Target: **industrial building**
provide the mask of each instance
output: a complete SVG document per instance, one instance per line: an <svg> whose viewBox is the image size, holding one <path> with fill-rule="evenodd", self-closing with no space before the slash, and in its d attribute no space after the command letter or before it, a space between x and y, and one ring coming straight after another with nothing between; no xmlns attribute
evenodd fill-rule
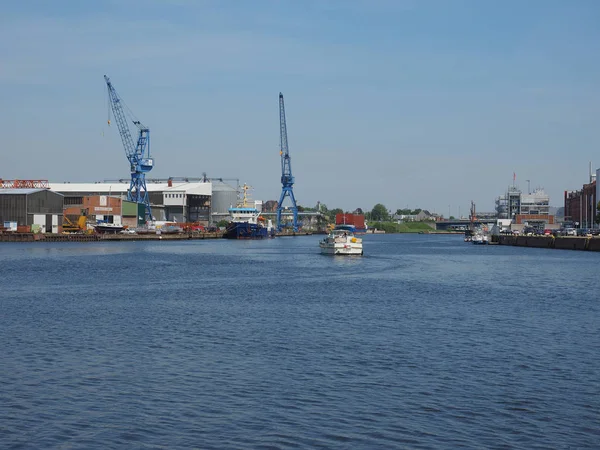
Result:
<svg viewBox="0 0 600 450"><path fill-rule="evenodd" d="M496 199L496 210L498 219L509 219L515 224L525 224L539 228L544 228L554 224L554 216L550 214L549 197L545 192L543 188L536 188L533 192L523 193L518 187L514 185L509 186L504 195L500 196Z"/></svg>
<svg viewBox="0 0 600 450"><path fill-rule="evenodd" d="M46 233L44 232L60 233L61 229L63 221L63 195L46 189L38 188L18 188L12 189L0 189L0 224L6 229L10 231L20 231L19 228L25 228L29 231Z"/></svg>
<svg viewBox="0 0 600 450"><path fill-rule="evenodd" d="M165 180L147 180L146 185L154 221L171 221L183 223L194 222L209 225L229 216L228 209L236 203L238 192L237 179L235 186L222 178L210 179L169 178ZM88 183L49 183L50 189L64 195L64 206L74 210L86 208L85 199L91 197L100 197L126 199L130 183L124 180L119 180L114 182ZM118 208L117 204L110 206L106 204L104 208ZM106 213L116 211L112 209Z"/></svg>
<svg viewBox="0 0 600 450"><path fill-rule="evenodd" d="M65 206L63 213L67 225L78 223L80 217L85 216L93 222L105 222L128 227L135 228L145 223L145 204L125 200L119 197L103 195L96 195L94 196L84 196L81 204ZM72 200L73 196L68 198Z"/></svg>
<svg viewBox="0 0 600 450"><path fill-rule="evenodd" d="M574 191L565 191L564 196L564 210L565 220L577 228L597 228L598 226L595 221L598 211L597 205L600 198L600 187L597 182L600 173L600 169L597 169L595 175L590 169L589 182L583 185L582 189Z"/></svg>

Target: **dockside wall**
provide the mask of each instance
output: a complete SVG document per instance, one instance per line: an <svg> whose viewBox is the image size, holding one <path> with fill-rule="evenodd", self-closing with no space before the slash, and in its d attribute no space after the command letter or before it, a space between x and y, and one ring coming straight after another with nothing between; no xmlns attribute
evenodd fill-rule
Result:
<svg viewBox="0 0 600 450"><path fill-rule="evenodd" d="M575 237L529 236L498 236L498 244L505 245L525 247L562 249L571 250L600 251L600 237Z"/></svg>

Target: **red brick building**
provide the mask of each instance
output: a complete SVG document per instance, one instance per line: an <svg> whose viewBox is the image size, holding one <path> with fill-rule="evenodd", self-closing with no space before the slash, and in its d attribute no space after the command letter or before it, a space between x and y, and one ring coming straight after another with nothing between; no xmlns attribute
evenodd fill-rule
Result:
<svg viewBox="0 0 600 450"><path fill-rule="evenodd" d="M596 226L594 220L597 213L597 206L598 200L596 194L596 179L589 184L585 184L581 190L573 191L565 191L564 196L564 209L565 221L571 221L581 228L591 228Z"/></svg>

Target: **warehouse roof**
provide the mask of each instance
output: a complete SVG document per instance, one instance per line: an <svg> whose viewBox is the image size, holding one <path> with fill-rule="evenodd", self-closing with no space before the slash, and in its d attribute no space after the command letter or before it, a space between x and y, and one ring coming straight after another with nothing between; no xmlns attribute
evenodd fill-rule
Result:
<svg viewBox="0 0 600 450"><path fill-rule="evenodd" d="M51 183L49 183L51 190L62 193L112 193L116 194L121 193L125 193L129 189L130 183L107 183L103 182L93 183ZM178 192L184 192L189 194L206 195L211 195L212 191L212 186L210 182L172 182L171 186L166 183L157 183L147 182L147 192L167 192L171 191Z"/></svg>
<svg viewBox="0 0 600 450"><path fill-rule="evenodd" d="M32 194L38 192L47 190L48 189L30 188L8 188L4 189L0 189L0 194L9 195L27 195Z"/></svg>

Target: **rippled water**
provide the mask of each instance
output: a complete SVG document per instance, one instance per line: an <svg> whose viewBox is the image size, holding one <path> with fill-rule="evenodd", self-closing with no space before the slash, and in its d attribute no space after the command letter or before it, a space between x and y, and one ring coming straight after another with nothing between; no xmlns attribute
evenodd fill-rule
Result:
<svg viewBox="0 0 600 450"><path fill-rule="evenodd" d="M466 244L457 236L399 235L369 235L364 238L365 256L347 259L319 255L316 236L240 242L228 241L19 244L0 244L0 448L141 448L262 449L313 448L375 449L520 448L600 448L600 254L582 252Z"/></svg>

